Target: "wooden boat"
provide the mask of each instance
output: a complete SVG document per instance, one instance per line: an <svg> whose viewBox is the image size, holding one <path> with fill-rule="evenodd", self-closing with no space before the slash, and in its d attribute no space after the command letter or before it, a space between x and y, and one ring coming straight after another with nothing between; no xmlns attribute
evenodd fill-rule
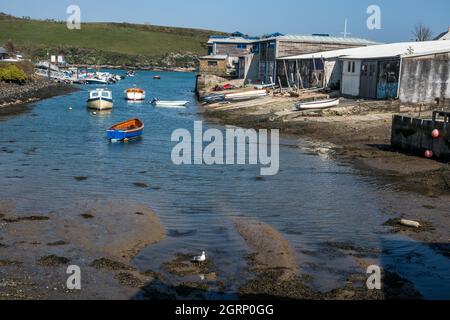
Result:
<svg viewBox="0 0 450 320"><path fill-rule="evenodd" d="M135 101L140 101L145 100L146 96L146 92L144 90L137 88L131 88L127 90L125 90L125 98L126 100Z"/></svg>
<svg viewBox="0 0 450 320"><path fill-rule="evenodd" d="M227 94L224 96L224 100L227 101L234 102L251 100L259 98L266 97L268 94L266 90L253 90L255 91L250 91L237 93Z"/></svg>
<svg viewBox="0 0 450 320"><path fill-rule="evenodd" d="M112 91L104 89L95 89L97 90L93 90L89 91L89 96L87 101L87 105L89 109L97 110L101 111L104 110L111 110L113 107Z"/></svg>
<svg viewBox="0 0 450 320"><path fill-rule="evenodd" d="M298 111L311 110L315 110L326 109L338 106L340 102L339 98L335 99L323 100L318 101L308 102L299 102L295 104L294 109L294 110Z"/></svg>
<svg viewBox="0 0 450 320"><path fill-rule="evenodd" d="M132 119L117 124L111 127L107 132L107 137L112 141L126 141L140 137L142 135L144 128L144 124L141 120L137 119Z"/></svg>
<svg viewBox="0 0 450 320"><path fill-rule="evenodd" d="M186 106L189 102L190 101L164 101L156 99L155 98L152 102L153 105L159 107L182 107Z"/></svg>

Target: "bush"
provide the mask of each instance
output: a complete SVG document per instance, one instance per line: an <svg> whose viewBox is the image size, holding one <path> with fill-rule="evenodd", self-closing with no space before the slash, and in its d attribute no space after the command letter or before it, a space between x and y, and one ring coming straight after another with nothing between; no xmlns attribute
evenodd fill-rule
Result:
<svg viewBox="0 0 450 320"><path fill-rule="evenodd" d="M17 65L10 64L5 67L0 67L0 80L2 81L9 82L22 83L26 81L27 79L25 72L16 66Z"/></svg>

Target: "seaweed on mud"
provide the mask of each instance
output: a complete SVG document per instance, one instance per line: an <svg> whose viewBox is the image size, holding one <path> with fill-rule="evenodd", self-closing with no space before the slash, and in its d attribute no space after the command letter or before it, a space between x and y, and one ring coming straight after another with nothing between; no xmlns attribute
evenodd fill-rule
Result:
<svg viewBox="0 0 450 320"><path fill-rule="evenodd" d="M0 266L17 266L15 267L22 265L23 263L18 261L8 260L0 260Z"/></svg>
<svg viewBox="0 0 450 320"><path fill-rule="evenodd" d="M69 244L68 242L61 240L59 241L54 242L50 243L47 243L47 246L64 246Z"/></svg>
<svg viewBox="0 0 450 320"><path fill-rule="evenodd" d="M28 216L26 217L7 218L3 218L2 221L9 223L16 223L26 221L46 221L50 220L50 218L45 216Z"/></svg>
<svg viewBox="0 0 450 320"><path fill-rule="evenodd" d="M117 274L114 278L118 281L120 285L129 287L134 288L140 288L144 286L145 282L133 275L129 273L122 272L122 273Z"/></svg>
<svg viewBox="0 0 450 320"><path fill-rule="evenodd" d="M62 265L67 265L70 261L70 259L64 257L60 257L55 255L51 255L43 257L42 257L37 260L37 264L41 266L50 267L54 267Z"/></svg>
<svg viewBox="0 0 450 320"><path fill-rule="evenodd" d="M198 263L193 263L191 260L194 255L178 254L171 262L167 262L163 265L166 270L173 275L182 276L209 274L213 268L213 264L210 259L205 262L200 264Z"/></svg>
<svg viewBox="0 0 450 320"><path fill-rule="evenodd" d="M91 265L93 267L99 270L105 269L103 270L118 271L135 271L135 268L129 266L124 263L116 261L106 258L102 258L94 261Z"/></svg>

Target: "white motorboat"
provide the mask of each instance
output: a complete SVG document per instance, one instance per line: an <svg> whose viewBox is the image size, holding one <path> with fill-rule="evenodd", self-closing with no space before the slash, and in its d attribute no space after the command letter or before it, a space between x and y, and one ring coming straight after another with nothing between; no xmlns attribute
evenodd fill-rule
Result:
<svg viewBox="0 0 450 320"><path fill-rule="evenodd" d="M127 90L125 90L125 99L131 101L141 101L145 100L146 96L146 92L144 90L137 88L131 88Z"/></svg>
<svg viewBox="0 0 450 320"><path fill-rule="evenodd" d="M241 92L237 93L227 94L224 96L224 100L227 101L233 102L251 100L259 98L266 97L268 94L266 90L252 90L254 91Z"/></svg>
<svg viewBox="0 0 450 320"><path fill-rule="evenodd" d="M97 90L93 90L89 91L89 96L87 101L87 105L89 109L100 110L111 110L113 107L112 91L105 89L95 89Z"/></svg>
<svg viewBox="0 0 450 320"><path fill-rule="evenodd" d="M335 99L332 99L315 101L311 102L300 102L296 103L294 107L294 111L315 110L326 109L334 107L339 106L340 102L339 98Z"/></svg>
<svg viewBox="0 0 450 320"><path fill-rule="evenodd" d="M161 107L182 107L186 106L189 102L190 101L166 101L155 99L151 102L154 106Z"/></svg>

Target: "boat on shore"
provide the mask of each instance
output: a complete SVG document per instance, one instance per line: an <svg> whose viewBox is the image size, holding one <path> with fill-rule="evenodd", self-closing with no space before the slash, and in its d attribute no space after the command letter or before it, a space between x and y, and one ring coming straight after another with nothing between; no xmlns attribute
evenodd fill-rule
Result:
<svg viewBox="0 0 450 320"><path fill-rule="evenodd" d="M155 99L150 103L157 107L182 107L186 106L189 102L190 101L166 101Z"/></svg>
<svg viewBox="0 0 450 320"><path fill-rule="evenodd" d="M266 97L268 94L266 90L252 90L254 91L238 92L240 93L225 94L224 99L225 101L234 102L244 101L256 99L264 97Z"/></svg>
<svg viewBox="0 0 450 320"><path fill-rule="evenodd" d="M295 103L294 107L294 111L316 110L328 109L334 107L339 106L340 102L339 98L335 99L322 100L309 102L299 102Z"/></svg>
<svg viewBox="0 0 450 320"><path fill-rule="evenodd" d="M107 138L112 141L126 141L138 138L142 135L144 128L144 124L141 120L137 119L132 119L113 125L107 132Z"/></svg>
<svg viewBox="0 0 450 320"><path fill-rule="evenodd" d="M131 101L141 101L145 100L146 96L146 92L144 90L137 88L132 88L125 90L125 99Z"/></svg>
<svg viewBox="0 0 450 320"><path fill-rule="evenodd" d="M87 102L87 107L90 109L101 111L106 110L111 110L113 107L113 103L112 92L111 90L103 89L95 89L97 90L93 90L89 91L89 94Z"/></svg>

